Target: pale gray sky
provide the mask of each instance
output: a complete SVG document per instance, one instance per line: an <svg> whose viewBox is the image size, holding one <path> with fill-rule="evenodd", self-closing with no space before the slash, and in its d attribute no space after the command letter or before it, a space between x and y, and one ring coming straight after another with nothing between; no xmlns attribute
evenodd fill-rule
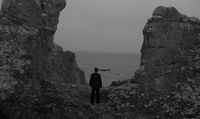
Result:
<svg viewBox="0 0 200 119"><path fill-rule="evenodd" d="M67 4L66 8L62 11L59 24L58 29L55 36L55 41L62 46L65 50L78 51L88 51L111 52L126 52L139 53L143 41L142 30L148 18L150 18L153 11L156 7L160 5L165 6L173 6L177 8L180 12L189 16L193 16L200 17L200 0L66 0ZM0 0L0 4L1 4L3 0Z"/></svg>
<svg viewBox="0 0 200 119"><path fill-rule="evenodd" d="M160 5L165 6L175 6L180 12L189 16L193 16L200 17L200 0L67 0L67 4L66 8L62 11L59 24L58 29L55 36L55 41L62 46L65 50L78 51L88 51L111 52L126 52L139 53L142 43L143 39L142 32L143 28L146 23L147 19L151 17L153 11L156 7Z"/></svg>

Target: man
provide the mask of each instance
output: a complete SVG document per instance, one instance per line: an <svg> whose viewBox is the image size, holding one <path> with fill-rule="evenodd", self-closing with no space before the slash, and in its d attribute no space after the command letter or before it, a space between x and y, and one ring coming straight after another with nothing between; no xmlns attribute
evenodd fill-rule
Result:
<svg viewBox="0 0 200 119"><path fill-rule="evenodd" d="M91 92L92 90L91 95L91 101L90 99L92 105L93 103L94 105L94 99L96 96L96 103L99 104L100 102L100 88L102 88L102 83L101 76L98 72L98 68L94 68L94 73L92 73L90 78L89 85L91 88Z"/></svg>

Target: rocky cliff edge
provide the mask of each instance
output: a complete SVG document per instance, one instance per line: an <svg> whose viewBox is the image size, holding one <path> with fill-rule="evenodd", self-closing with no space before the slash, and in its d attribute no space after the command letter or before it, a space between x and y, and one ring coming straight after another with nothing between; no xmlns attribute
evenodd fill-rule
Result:
<svg viewBox="0 0 200 119"><path fill-rule="evenodd" d="M141 52L141 64L139 69L135 73L135 77L131 80L120 83L116 85L112 85L108 90L109 100L111 100L111 106L116 110L119 115L119 118L152 119L189 119L191 118L196 119L200 119L200 48L200 20L194 17L188 17L180 13L176 8L172 7L166 7L160 6L155 9L151 18L147 22L144 28L143 32L144 38L142 47Z"/></svg>
<svg viewBox="0 0 200 119"><path fill-rule="evenodd" d="M75 58L75 54L64 50L53 42L54 38L53 38L56 31L60 13L66 4L66 0L3 0L0 16L0 88L0 117L6 119L6 118L13 119L49 119L51 118L58 119L66 118L70 115L74 115L71 113L66 113L71 109L65 108L68 103L65 98L70 97L65 94L69 84L86 84L84 72L78 68ZM70 99L68 99L69 103Z"/></svg>
<svg viewBox="0 0 200 119"><path fill-rule="evenodd" d="M144 40L141 51L142 56L141 57L141 67L143 71L139 75L140 79L139 80L140 84L145 86L148 90L152 89L156 91L169 91L176 87L176 83L192 83L199 84L200 82L200 52L200 20L194 17L188 17L180 13L173 7L163 7L159 6L154 10L152 18L149 19L143 31Z"/></svg>

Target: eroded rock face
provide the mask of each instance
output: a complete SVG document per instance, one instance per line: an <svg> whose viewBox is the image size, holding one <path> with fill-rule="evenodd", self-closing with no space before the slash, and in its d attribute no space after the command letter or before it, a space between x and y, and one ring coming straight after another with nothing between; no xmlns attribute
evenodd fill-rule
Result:
<svg viewBox="0 0 200 119"><path fill-rule="evenodd" d="M141 69L143 70L137 72L136 75L140 84L144 86L148 90L164 91L168 91L174 88L176 83L188 82L191 78L195 83L199 83L200 79L200 74L199 70L200 66L200 56L199 52L200 44L200 21L196 18L187 17L181 14L173 7L163 7L159 6L154 10L152 18L149 19L143 31L144 40L141 51L142 54L141 59Z"/></svg>
<svg viewBox="0 0 200 119"><path fill-rule="evenodd" d="M61 10L65 7L66 3L66 1L64 0L22 0L18 1L14 0L3 0L1 10L7 17L8 19L13 21L19 24L27 25L38 28L42 28L50 30L53 32L56 30L58 22L58 18Z"/></svg>
<svg viewBox="0 0 200 119"><path fill-rule="evenodd" d="M54 34L56 31L60 12L64 8L66 4L65 0L3 0L0 18L0 90L0 97L1 101L0 105L1 115L6 115L10 118L30 119L49 118L57 118L61 119L62 117L56 117L55 110L62 110L65 112L64 105L64 101L61 89L64 89L68 83L85 84L85 79L84 72L79 69L76 62L74 53L68 52L64 52L60 46L54 44L53 39ZM61 112L57 115L62 115Z"/></svg>
<svg viewBox="0 0 200 119"><path fill-rule="evenodd" d="M200 32L200 21L196 18L187 17L179 13L175 8L171 7L164 7L160 6L155 9L152 18L149 19L145 27L143 32L144 36L144 40L143 45L141 51L142 54L141 59L141 65L139 69L135 72L135 77L130 80L126 82L113 83L114 85L110 86L107 92L111 107L113 107L117 114L118 118L127 118L148 119L191 119L189 118L199 119L200 117L200 56L200 40L199 36Z"/></svg>

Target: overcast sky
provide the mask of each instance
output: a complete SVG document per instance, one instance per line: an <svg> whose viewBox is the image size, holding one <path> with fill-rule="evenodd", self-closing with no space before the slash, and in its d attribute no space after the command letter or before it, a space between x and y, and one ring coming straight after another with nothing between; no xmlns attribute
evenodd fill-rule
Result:
<svg viewBox="0 0 200 119"><path fill-rule="evenodd" d="M143 28L146 23L147 19L151 17L153 11L156 7L160 5L165 6L175 6L180 12L189 16L193 16L200 17L200 0L67 0L67 4L66 8L62 11L59 24L58 29L55 36L55 41L62 46L65 50L78 51L88 51L111 52L126 52L139 53L140 51L143 40L142 32Z"/></svg>

